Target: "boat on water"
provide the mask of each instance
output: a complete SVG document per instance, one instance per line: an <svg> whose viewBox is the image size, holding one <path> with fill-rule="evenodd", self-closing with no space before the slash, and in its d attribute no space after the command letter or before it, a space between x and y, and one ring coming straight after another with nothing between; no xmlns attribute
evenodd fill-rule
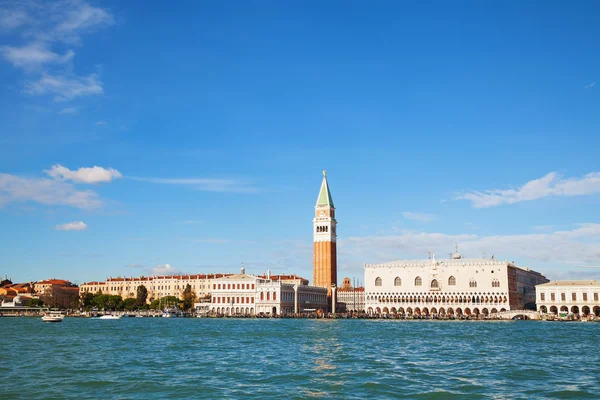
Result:
<svg viewBox="0 0 600 400"><path fill-rule="evenodd" d="M178 308L174 307L168 307L164 309L162 314L161 317L166 318L172 318L181 317L184 315L183 314Z"/></svg>
<svg viewBox="0 0 600 400"><path fill-rule="evenodd" d="M117 320L121 318L121 316L119 315L113 315L107 314L99 317L98 319L109 320Z"/></svg>
<svg viewBox="0 0 600 400"><path fill-rule="evenodd" d="M165 310L162 315L163 318L174 318L179 316L177 311L173 310Z"/></svg>
<svg viewBox="0 0 600 400"><path fill-rule="evenodd" d="M65 316L63 314L57 313L51 313L53 312L46 314L42 317L42 321L45 322L62 322Z"/></svg>

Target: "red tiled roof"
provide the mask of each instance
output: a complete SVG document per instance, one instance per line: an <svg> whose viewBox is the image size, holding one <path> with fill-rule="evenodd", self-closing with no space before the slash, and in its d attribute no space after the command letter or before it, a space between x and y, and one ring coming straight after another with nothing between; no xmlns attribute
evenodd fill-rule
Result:
<svg viewBox="0 0 600 400"><path fill-rule="evenodd" d="M45 280L36 282L36 284L43 284L60 285L60 284L64 285L70 282L68 280L56 279L47 279L49 280Z"/></svg>

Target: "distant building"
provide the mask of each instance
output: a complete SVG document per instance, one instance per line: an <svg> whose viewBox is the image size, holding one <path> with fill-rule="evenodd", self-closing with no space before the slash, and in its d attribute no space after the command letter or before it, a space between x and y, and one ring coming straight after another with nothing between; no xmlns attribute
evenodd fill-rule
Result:
<svg viewBox="0 0 600 400"><path fill-rule="evenodd" d="M481 258L465 259L457 252L449 259L443 260L434 258L426 260L404 260L378 264L365 264L365 294L366 312L373 314L383 314L392 313L424 315L472 315L487 314L514 309L535 309L535 286L549 281L543 275L527 268L518 267L512 262Z"/></svg>
<svg viewBox="0 0 600 400"><path fill-rule="evenodd" d="M51 279L35 282L33 288L36 295L40 296L44 294L51 289L56 288L60 288L72 286L72 284L70 281L61 279L55 279L53 278Z"/></svg>
<svg viewBox="0 0 600 400"><path fill-rule="evenodd" d="M9 300L6 299L1 302L0 307L5 308L7 308L24 307L26 301L30 300L30 298L21 298L23 297L17 295L13 298Z"/></svg>
<svg viewBox="0 0 600 400"><path fill-rule="evenodd" d="M559 280L541 284L536 286L537 306L537 310L544 314L547 313L565 316L569 314L586 316L593 315L600 318L600 282L596 280Z"/></svg>
<svg viewBox="0 0 600 400"><path fill-rule="evenodd" d="M201 274L191 275L187 275L160 276L156 275L145 277L132 277L128 278L124 277L110 278L103 282L88 282L81 285L81 293L90 293L94 294L100 291L104 294L115 295L120 295L123 299L130 298L135 298L137 295L137 287L144 285L148 292L147 302L167 296L181 297L188 283L198 298L202 298L211 294L211 281L228 275L226 274Z"/></svg>
<svg viewBox="0 0 600 400"><path fill-rule="evenodd" d="M325 311L327 307L327 289L309 286L304 284L307 280L295 276L291 279L281 279L288 276L271 276L269 272L264 276L256 276L244 273L246 269L242 268L240 274L230 275L212 281L212 302L209 310L216 315L256 315L260 314L269 315L291 314L308 310L314 311L318 309Z"/></svg>
<svg viewBox="0 0 600 400"><path fill-rule="evenodd" d="M363 312L365 309L365 291L364 287L353 287L349 278L343 278L342 286L336 290L336 312Z"/></svg>

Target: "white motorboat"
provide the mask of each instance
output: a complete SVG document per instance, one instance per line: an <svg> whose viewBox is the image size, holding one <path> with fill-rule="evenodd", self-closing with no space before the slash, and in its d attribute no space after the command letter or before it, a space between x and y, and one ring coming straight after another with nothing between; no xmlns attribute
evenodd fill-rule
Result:
<svg viewBox="0 0 600 400"><path fill-rule="evenodd" d="M117 320L121 318L121 316L119 315L103 315L98 318L98 319L111 320Z"/></svg>
<svg viewBox="0 0 600 400"><path fill-rule="evenodd" d="M49 314L45 314L42 318L42 321L47 322L62 322L64 318L64 316L63 314L55 313L47 313Z"/></svg>

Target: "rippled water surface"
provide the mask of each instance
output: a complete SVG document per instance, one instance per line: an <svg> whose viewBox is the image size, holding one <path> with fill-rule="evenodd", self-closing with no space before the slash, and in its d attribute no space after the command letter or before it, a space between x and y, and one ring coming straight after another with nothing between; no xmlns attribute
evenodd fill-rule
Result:
<svg viewBox="0 0 600 400"><path fill-rule="evenodd" d="M512 321L508 322L432 321L296 320L281 319L265 320L128 318L117 320L67 319L61 323L43 323L39 318L0 318L2 361L0 365L1 399L68 398L168 399L199 398L400 398L600 398L600 323Z"/></svg>

